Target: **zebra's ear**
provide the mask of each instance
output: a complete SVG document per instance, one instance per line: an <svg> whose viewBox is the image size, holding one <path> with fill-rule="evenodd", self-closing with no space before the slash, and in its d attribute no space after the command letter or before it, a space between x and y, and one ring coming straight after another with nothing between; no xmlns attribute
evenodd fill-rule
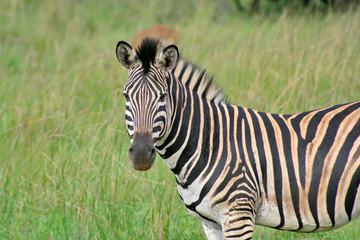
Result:
<svg viewBox="0 0 360 240"><path fill-rule="evenodd" d="M179 56L178 48L174 45L169 45L171 46L166 47L160 55L159 61L160 65L160 68L165 71L169 71L173 69L177 64Z"/></svg>
<svg viewBox="0 0 360 240"><path fill-rule="evenodd" d="M123 66L128 69L133 65L136 58L136 54L132 47L127 42L123 41L119 41L116 48L116 55L118 60L121 64Z"/></svg>

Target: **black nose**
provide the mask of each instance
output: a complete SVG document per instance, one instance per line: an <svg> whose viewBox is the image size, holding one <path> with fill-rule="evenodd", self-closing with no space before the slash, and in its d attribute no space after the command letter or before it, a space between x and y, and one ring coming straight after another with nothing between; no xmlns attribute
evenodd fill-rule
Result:
<svg viewBox="0 0 360 240"><path fill-rule="evenodd" d="M150 169L154 162L156 156L156 152L154 147L153 145L152 136L148 133L135 133L134 136L133 141L129 149L129 157L131 158L133 165L136 170L144 171Z"/></svg>

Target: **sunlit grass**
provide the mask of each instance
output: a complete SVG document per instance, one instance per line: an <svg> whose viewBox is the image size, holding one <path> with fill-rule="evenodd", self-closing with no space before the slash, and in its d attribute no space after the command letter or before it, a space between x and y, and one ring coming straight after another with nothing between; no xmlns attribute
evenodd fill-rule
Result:
<svg viewBox="0 0 360 240"><path fill-rule="evenodd" d="M129 143L124 124L124 104L120 91L127 78L127 71L118 64L115 55L115 46L118 40L129 41L136 32L152 24L166 23L176 28L180 34L179 48L182 56L205 68L213 75L232 103L264 111L289 113L302 111L360 99L360 11L323 14L305 11L300 14L290 10L272 14L218 16L216 2L200 1L195 4L191 1L172 2L156 0L145 3L138 1L39 1L16 1L0 2L0 239L205 239L200 222L188 214L177 193L174 177L159 157L150 171L143 173L134 171L126 154ZM265 239L349 239L360 238L358 221L330 233L300 234L256 227L255 237Z"/></svg>

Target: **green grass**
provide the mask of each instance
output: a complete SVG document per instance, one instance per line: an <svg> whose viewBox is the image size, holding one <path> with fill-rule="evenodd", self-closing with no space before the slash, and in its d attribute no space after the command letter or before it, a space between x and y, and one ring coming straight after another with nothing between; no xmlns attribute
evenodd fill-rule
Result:
<svg viewBox="0 0 360 240"><path fill-rule="evenodd" d="M65 1L0 1L0 235L0 239L205 239L200 222L188 214L177 194L174 177L159 157L151 170L145 173L134 171L126 154L129 144L124 122L124 101L120 95L128 73L118 63L115 56L115 46L118 40L129 41L136 32L152 24L167 23L180 32L179 48L182 55L214 75L232 103L268 112L292 113L360 99L360 10L322 13L285 9L281 12L260 14L252 16L242 15L218 16L216 1L176 1L115 1L109 0ZM305 234L278 231L256 226L255 239L360 239L360 219L342 228L327 233Z"/></svg>

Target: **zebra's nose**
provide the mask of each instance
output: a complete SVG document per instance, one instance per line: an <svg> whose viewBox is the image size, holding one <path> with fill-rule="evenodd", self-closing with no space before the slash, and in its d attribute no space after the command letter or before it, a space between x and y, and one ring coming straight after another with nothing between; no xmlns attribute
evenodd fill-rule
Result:
<svg viewBox="0 0 360 240"><path fill-rule="evenodd" d="M150 169L154 162L156 156L156 152L154 147L153 145L152 138L150 134L139 133L135 133L134 136L133 141L129 149L129 157L131 158L133 165L136 170L143 171Z"/></svg>

